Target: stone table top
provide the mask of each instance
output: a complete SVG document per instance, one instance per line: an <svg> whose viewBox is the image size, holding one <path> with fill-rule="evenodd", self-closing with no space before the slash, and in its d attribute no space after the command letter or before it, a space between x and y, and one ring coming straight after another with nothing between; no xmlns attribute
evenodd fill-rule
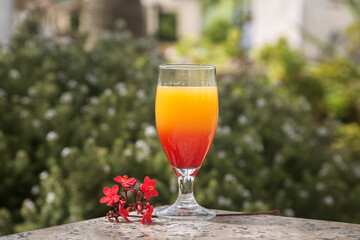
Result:
<svg viewBox="0 0 360 240"><path fill-rule="evenodd" d="M353 239L360 240L360 224L354 224L287 217L268 215L258 215L254 216L239 216L223 217L219 216L207 221L172 221L164 219L154 218L152 225L142 225L139 218L131 218L132 222L109 223L104 217L47 228L16 234L0 237L0 240L25 239L90 239L100 240L115 239L343 239ZM217 213L224 213L224 211L217 211Z"/></svg>

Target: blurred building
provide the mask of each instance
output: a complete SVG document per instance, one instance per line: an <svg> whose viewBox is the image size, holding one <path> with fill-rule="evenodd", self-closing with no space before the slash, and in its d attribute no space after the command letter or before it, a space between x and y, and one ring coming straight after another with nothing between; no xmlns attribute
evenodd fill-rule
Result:
<svg viewBox="0 0 360 240"><path fill-rule="evenodd" d="M11 37L13 24L17 19L21 19L21 12L29 3L37 6L41 11L41 34L48 36L54 35L58 36L75 34L79 31L89 32L91 42L94 42L102 29L111 29L118 18L126 19L128 29L136 36L152 35L164 41L174 41L180 38L188 36L199 39L203 33L204 21L201 0L62 0L0 0L0 43L7 43ZM266 43L272 43L281 37L286 37L291 45L302 50L308 58L313 59L320 57L323 51L319 45L321 43L330 43L336 45L341 50L341 37L347 26L354 20L344 0L253 0L240 7L250 12L251 16L246 23L241 23L243 34L240 44L245 48L259 47ZM234 15L241 14L234 9Z"/></svg>
<svg viewBox="0 0 360 240"><path fill-rule="evenodd" d="M14 3L13 0L1 0L0 3L0 44L7 44L12 35L13 31L12 30L12 15L14 7Z"/></svg>
<svg viewBox="0 0 360 240"><path fill-rule="evenodd" d="M286 37L291 45L304 51L305 55L311 59L315 59L321 56L323 50L318 46L323 43L330 44L341 43L341 36L349 25L354 20L344 0L270 0L252 0L252 5L251 9L252 15L252 42L253 46L258 47L266 43L272 43L281 37ZM341 49L341 44L338 44L339 51Z"/></svg>
<svg viewBox="0 0 360 240"><path fill-rule="evenodd" d="M199 0L142 0L146 19L146 32L150 35L156 35L165 39L174 40L174 38L191 37L197 39L201 37L202 30L201 1ZM166 28L173 28L174 32L168 31L168 34Z"/></svg>

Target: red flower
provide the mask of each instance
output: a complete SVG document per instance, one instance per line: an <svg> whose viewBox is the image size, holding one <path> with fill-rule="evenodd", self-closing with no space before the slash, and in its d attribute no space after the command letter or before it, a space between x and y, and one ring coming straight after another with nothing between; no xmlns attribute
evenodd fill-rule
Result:
<svg viewBox="0 0 360 240"><path fill-rule="evenodd" d="M158 194L157 190L154 189L156 185L156 181L154 180L150 180L149 176L145 177L144 182L140 187L141 191L143 191L145 195L145 197L148 201L153 195L154 197L158 196Z"/></svg>
<svg viewBox="0 0 360 240"><path fill-rule="evenodd" d="M126 188L127 187L135 186L137 182L138 181L134 178L128 178L128 176L126 175L122 176L116 176L118 177L114 178L114 180L122 184L121 185Z"/></svg>
<svg viewBox="0 0 360 240"><path fill-rule="evenodd" d="M147 208L145 212L141 221L142 224L145 224L145 220L148 223L152 223L151 217L152 217L153 210L153 206L151 206Z"/></svg>
<svg viewBox="0 0 360 240"><path fill-rule="evenodd" d="M108 206L112 206L114 202L115 203L118 202L120 198L119 194L118 196L117 194L119 190L119 189L118 185L113 185L113 187L111 189L107 187L104 187L103 192L106 196L105 196L100 199L100 203L107 203Z"/></svg>
<svg viewBox="0 0 360 240"><path fill-rule="evenodd" d="M129 222L131 221L126 217L129 215L129 207L128 209L124 209L124 206L126 202L124 201L120 201L119 210L119 214L121 215L123 219Z"/></svg>

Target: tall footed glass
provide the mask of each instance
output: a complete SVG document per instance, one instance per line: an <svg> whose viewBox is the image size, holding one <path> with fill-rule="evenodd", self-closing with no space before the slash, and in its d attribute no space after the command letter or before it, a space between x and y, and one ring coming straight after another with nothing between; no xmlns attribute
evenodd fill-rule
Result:
<svg viewBox="0 0 360 240"><path fill-rule="evenodd" d="M179 192L176 202L172 205L163 209L156 211L156 216L173 219L186 219L190 220L209 219L215 216L215 212L202 207L196 202L193 192L193 185L195 177L201 166L211 146L215 135L218 118L218 95L216 83L216 71L214 66L204 65L160 65L160 69L156 97L155 111L157 132L164 151L170 163L178 178Z"/></svg>

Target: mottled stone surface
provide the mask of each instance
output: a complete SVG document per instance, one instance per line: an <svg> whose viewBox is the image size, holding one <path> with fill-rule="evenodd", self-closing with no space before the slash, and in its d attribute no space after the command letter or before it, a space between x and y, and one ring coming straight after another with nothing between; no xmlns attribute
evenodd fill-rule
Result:
<svg viewBox="0 0 360 240"><path fill-rule="evenodd" d="M354 224L304 219L266 215L259 215L255 216L248 216L216 217L208 221L171 221L163 219L154 218L152 225L142 225L139 218L132 218L133 222L110 223L104 218L99 218L48 228L17 234L0 237L0 240L15 239L93 239L97 240L118 239L343 239L353 239L360 240L360 225ZM225 212L217 211L220 214Z"/></svg>

